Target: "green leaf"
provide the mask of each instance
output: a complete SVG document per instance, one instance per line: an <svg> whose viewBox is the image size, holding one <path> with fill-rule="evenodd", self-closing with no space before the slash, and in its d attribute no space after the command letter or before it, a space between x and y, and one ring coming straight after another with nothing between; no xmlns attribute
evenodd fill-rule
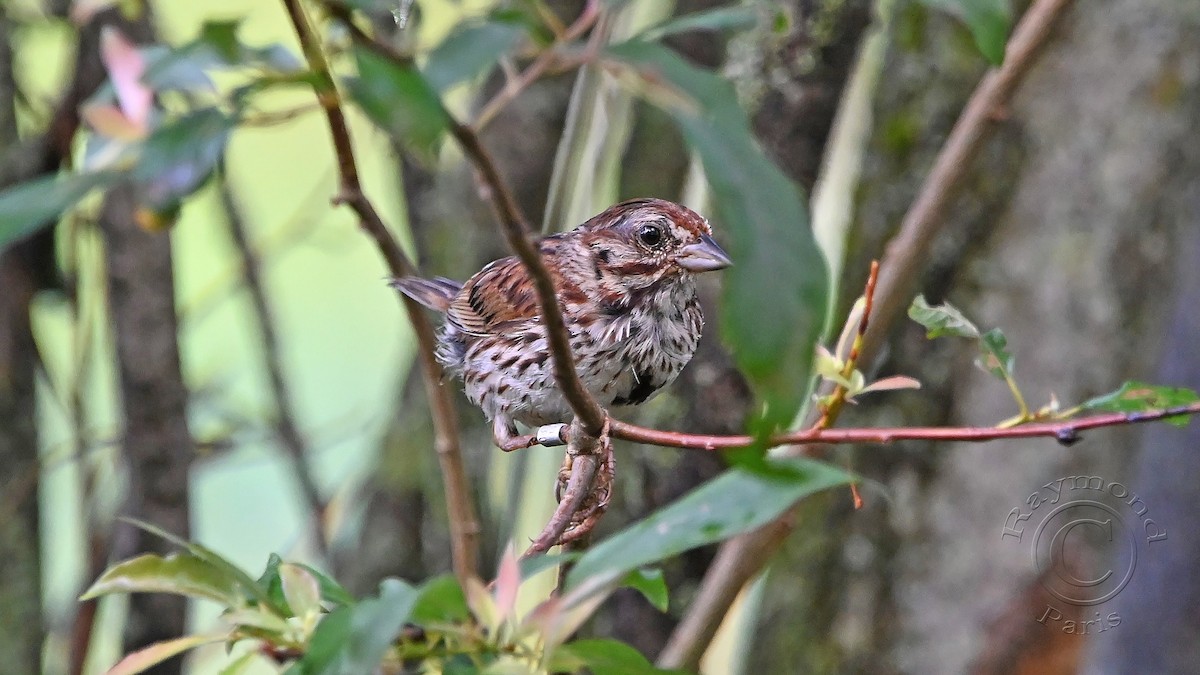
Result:
<svg viewBox="0 0 1200 675"><path fill-rule="evenodd" d="M336 581L327 575L316 569L306 564L299 564L299 566L305 569L316 578L319 584L322 599L327 602L341 606L353 605L355 601L354 597L342 586Z"/></svg>
<svg viewBox="0 0 1200 675"><path fill-rule="evenodd" d="M992 329L984 333L959 310L948 303L935 306L929 305L923 295L918 295L908 310L909 317L927 329L927 337L931 339L946 336L970 338L977 341L980 352L980 357L977 363L983 370L1002 380L1011 381L1014 367L1014 358L1007 348L1007 340L1001 329Z"/></svg>
<svg viewBox="0 0 1200 675"><path fill-rule="evenodd" d="M980 336L981 359L980 364L983 369L1000 379L1007 380L1012 377L1014 362L1014 358L1011 353L1007 351L1007 339L999 329L992 329Z"/></svg>
<svg viewBox="0 0 1200 675"><path fill-rule="evenodd" d="M141 80L156 92L169 91L215 91L215 87L209 75L209 71L224 71L241 68L254 68L275 76L294 74L304 71L304 63L292 51L277 43L259 47L246 45L236 38L237 21L207 22L197 39L181 46L152 45L139 49L147 66ZM113 97L111 85L105 84L92 99L107 100Z"/></svg>
<svg viewBox="0 0 1200 675"><path fill-rule="evenodd" d="M419 625L430 623L445 623L465 621L471 616L463 591L454 575L446 574L428 580L422 584L412 610L411 621Z"/></svg>
<svg viewBox="0 0 1200 675"><path fill-rule="evenodd" d="M612 639L584 639L565 644L556 649L549 670L553 672L564 671L575 672L585 667L594 675L656 675L670 673L683 673L687 671L658 669L651 664L644 655L628 644Z"/></svg>
<svg viewBox="0 0 1200 675"><path fill-rule="evenodd" d="M235 20L206 21L202 24L199 40L212 46L222 58L229 62L236 62L240 55L240 44L237 38L237 31L241 20Z"/></svg>
<svg viewBox="0 0 1200 675"><path fill-rule="evenodd" d="M131 174L139 189L139 199L142 204L160 212L177 207L182 200L200 187L215 170L223 154L235 120L216 108L203 108L189 113L156 129L144 143Z"/></svg>
<svg viewBox="0 0 1200 675"><path fill-rule="evenodd" d="M14 242L56 222L61 215L94 189L108 186L116 182L122 175L116 172L103 171L78 174L48 175L7 189L0 193L0 252Z"/></svg>
<svg viewBox="0 0 1200 675"><path fill-rule="evenodd" d="M521 579L528 580L544 571L555 568L577 559L581 554L574 552L566 553L544 554L519 559Z"/></svg>
<svg viewBox="0 0 1200 675"><path fill-rule="evenodd" d="M106 675L135 675L184 652L197 647L222 641L229 637L226 633L187 636L153 644L126 656L111 669L107 671Z"/></svg>
<svg viewBox="0 0 1200 675"><path fill-rule="evenodd" d="M762 417L752 421L752 429L761 437L791 422L805 401L811 384L811 364L815 345L823 328L828 290L827 267L813 237L801 191L766 158L757 145L731 84L719 77L690 65L662 45L633 41L612 47L607 55L633 67L640 76L648 97L666 109L702 160L717 205L718 239L727 238L734 265L723 273L721 328L738 365L765 406Z"/></svg>
<svg viewBox="0 0 1200 675"><path fill-rule="evenodd" d="M337 582L319 570L306 564L300 563L289 563L297 565L317 579L322 600L338 606L352 605L356 600ZM278 606L286 606L287 602L284 596L280 574L280 566L284 564L281 558L276 554L272 553L269 557L268 562L264 571L257 581L257 585L266 592Z"/></svg>
<svg viewBox="0 0 1200 675"><path fill-rule="evenodd" d="M464 24L459 26L429 54L423 73L427 82L438 92L442 92L461 82L474 79L496 64L499 58L517 46L526 33L522 26L503 22L490 22L479 24Z"/></svg>
<svg viewBox="0 0 1200 675"><path fill-rule="evenodd" d="M164 45L152 45L139 49L147 66L141 81L156 92L175 91L216 91L215 85L206 70L223 64L220 58L210 46L193 42L175 49ZM101 98L105 92L98 92L97 99Z"/></svg>
<svg viewBox="0 0 1200 675"><path fill-rule="evenodd" d="M622 580L621 585L632 588L640 593L657 609L661 612L667 612L669 608L669 591L663 573L661 569L648 567L633 570Z"/></svg>
<svg viewBox="0 0 1200 675"><path fill-rule="evenodd" d="M810 494L833 486L849 484L855 480L852 475L828 464L805 459L775 460L795 473L786 478L771 477L738 469L728 471L669 505L599 543L582 556L568 575L568 587L577 586L590 577L613 574L620 576L630 571L696 547L726 539L764 525Z"/></svg>
<svg viewBox="0 0 1200 675"><path fill-rule="evenodd" d="M205 546L185 540L153 524L133 518L121 517L122 520L181 548L219 570L226 576L233 579L247 596L282 613L285 608L282 604L276 603L256 581L240 568Z"/></svg>
<svg viewBox="0 0 1200 675"><path fill-rule="evenodd" d="M189 46L200 47L208 47L228 67L255 67L278 73L294 73L304 69L304 64L292 51L275 42L263 47L249 46L239 40L237 33L241 23L241 19L229 20L207 21L203 24L199 37Z"/></svg>
<svg viewBox="0 0 1200 675"><path fill-rule="evenodd" d="M318 673L328 673L333 674L341 672L336 665L348 641L351 632L353 608L342 607L324 616L313 632L303 658L286 672L301 675L312 675Z"/></svg>
<svg viewBox="0 0 1200 675"><path fill-rule="evenodd" d="M980 338L980 333L977 327L963 315L961 311L948 303L935 306L929 305L923 295L918 295L909 308L908 316L913 320L927 329L927 337L931 339L946 336L966 337L976 339Z"/></svg>
<svg viewBox="0 0 1200 675"><path fill-rule="evenodd" d="M990 63L997 66L1003 62L1006 44L1012 23L1012 11L1009 0L920 0L924 4L933 8L943 10L961 19L969 29L979 50Z"/></svg>
<svg viewBox="0 0 1200 675"><path fill-rule="evenodd" d="M282 607L287 607L287 601L283 591L280 573L280 566L284 563L278 554L270 553L265 569L256 582L257 586L265 592L275 606ZM288 616L294 615L289 609Z"/></svg>
<svg viewBox="0 0 1200 675"><path fill-rule="evenodd" d="M363 47L355 46L354 51L360 77L346 82L351 97L373 122L398 139L427 156L431 157L448 126L448 119L436 92L413 66L398 64Z"/></svg>
<svg viewBox="0 0 1200 675"><path fill-rule="evenodd" d="M696 12L671 19L650 28L636 37L641 40L652 41L675 34L699 30L718 31L746 29L756 25L760 14L756 7L735 5Z"/></svg>
<svg viewBox="0 0 1200 675"><path fill-rule="evenodd" d="M354 675L375 672L392 643L409 620L418 596L418 590L398 579L388 579L381 583L379 597L360 601L355 607L340 609L326 616L314 631L309 650L301 662L299 671L307 675Z"/></svg>
<svg viewBox="0 0 1200 675"><path fill-rule="evenodd" d="M79 599L88 600L115 593L149 592L170 593L212 600L226 607L237 607L243 603L244 597L239 588L238 580L234 576L198 557L185 553L174 553L164 557L152 554L147 554L116 564L104 572Z"/></svg>
<svg viewBox="0 0 1200 675"><path fill-rule="evenodd" d="M1132 413L1173 408L1192 404L1200 400L1200 396L1193 389L1154 385L1138 381L1127 381L1114 391L1088 400L1078 406L1081 411ZM1182 427L1186 426L1191 418L1190 414L1164 419L1169 423Z"/></svg>

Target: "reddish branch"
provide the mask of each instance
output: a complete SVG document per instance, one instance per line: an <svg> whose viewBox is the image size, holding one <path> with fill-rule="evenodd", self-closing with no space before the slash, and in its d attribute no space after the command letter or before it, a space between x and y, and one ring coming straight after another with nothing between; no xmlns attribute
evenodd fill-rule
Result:
<svg viewBox="0 0 1200 675"><path fill-rule="evenodd" d="M464 584L468 578L477 576L479 526L462 456L461 446L453 405L448 392L441 384L441 369L434 356L435 337L432 325L418 304L407 298L403 298L417 341L420 364L434 424L436 450L446 493L454 570L456 577ZM318 78L317 94L324 110L336 154L340 179L340 193L335 201L348 205L359 217L362 228L373 238L393 276L414 275L415 268L362 190L351 138L329 64L298 0L283 0L310 68Z"/></svg>
<svg viewBox="0 0 1200 675"><path fill-rule="evenodd" d="M1046 437L1069 446L1080 439L1080 432L1097 428L1144 423L1200 413L1200 402L1189 405L1141 412L1100 414L1061 422L1028 424L1007 428L983 427L923 427L812 429L779 435L766 440L766 447L808 444L887 444L904 440L980 442L1008 439ZM648 429L611 419L611 431L613 438L666 447L713 451L749 447L755 443L752 436L702 435Z"/></svg>

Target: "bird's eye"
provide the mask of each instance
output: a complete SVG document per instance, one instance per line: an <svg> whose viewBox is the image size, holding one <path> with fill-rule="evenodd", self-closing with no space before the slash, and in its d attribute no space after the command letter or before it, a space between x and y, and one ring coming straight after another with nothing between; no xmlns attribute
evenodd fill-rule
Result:
<svg viewBox="0 0 1200 675"><path fill-rule="evenodd" d="M654 225L644 225L637 231L637 236L641 243L650 248L655 248L662 244L664 240L663 231L661 227Z"/></svg>

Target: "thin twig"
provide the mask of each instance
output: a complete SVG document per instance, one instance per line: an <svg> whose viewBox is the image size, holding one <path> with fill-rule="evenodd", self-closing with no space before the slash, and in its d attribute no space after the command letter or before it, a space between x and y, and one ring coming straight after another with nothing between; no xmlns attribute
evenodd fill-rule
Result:
<svg viewBox="0 0 1200 675"><path fill-rule="evenodd" d="M985 76L972 96L938 156L933 167L903 221L896 237L889 244L882 265L885 271L879 283L873 322L865 335L861 358L869 362L911 297L914 283L927 258L931 241L943 224L942 214L986 135L993 128L992 113L1007 102L1031 65L1036 53L1071 0L1035 0L1019 23L1009 43L1003 65ZM791 533L791 513L763 528L725 543L707 573L693 602L658 659L659 666L695 669L738 593L762 568ZM1030 425L1010 430L1026 433L1040 425ZM920 438L944 441L931 433ZM900 436L886 435L886 440L898 440ZM966 440L988 440L977 436ZM985 434L996 430L978 430ZM881 442L864 439L857 442ZM1066 427L1077 432L1079 427Z"/></svg>
<svg viewBox="0 0 1200 675"><path fill-rule="evenodd" d="M850 380L860 360L863 341L870 324L870 319L874 304L874 295L878 279L880 267L878 261L872 261L864 292L862 312L855 337L840 374L843 381ZM822 406L820 418L812 427L816 429L825 429L831 427L838 417L845 402L848 391L845 385L837 384L827 403Z"/></svg>
<svg viewBox="0 0 1200 675"><path fill-rule="evenodd" d="M260 259L250 245L244 220L227 182L222 181L219 192L228 219L234 246L241 259L243 278L260 328L263 350L263 358L270 390L275 402L277 417L275 426L281 444L291 460L294 474L309 512L310 535L317 552L324 558L328 559L328 545L323 528L325 505L310 466L308 444L300 430L294 412L294 405L283 375L284 368L274 312L266 293L261 274Z"/></svg>
<svg viewBox="0 0 1200 675"><path fill-rule="evenodd" d="M473 129L459 122L452 122L451 133L457 139L465 154L475 166L489 190L493 205L509 244L526 268L536 287L542 321L546 331L552 357L556 383L566 398L572 410L582 423L582 431L596 438L602 433L607 414L585 388L579 378L569 343L569 336L558 303L552 278L529 234L530 230L511 191L506 185L490 155Z"/></svg>
<svg viewBox="0 0 1200 675"><path fill-rule="evenodd" d="M600 16L601 4L599 0L587 0L584 8L578 18L557 37L554 43L543 51L513 80L507 80L502 88L483 106L473 122L473 127L480 132L499 112L522 92L545 74L551 65L563 58L559 50L588 31Z"/></svg>
<svg viewBox="0 0 1200 675"><path fill-rule="evenodd" d="M448 392L441 384L441 369L434 356L435 335L432 327L421 306L404 296L403 300L417 340L419 359L435 430L435 444L446 494L454 571L461 584L477 576L479 525L462 455L461 446L453 405ZM317 94L325 113L336 155L340 179L340 193L336 200L347 205L359 216L361 227L373 238L393 276L406 276L415 273L415 268L362 190L351 139L329 64L298 0L283 0L309 65L319 79Z"/></svg>
<svg viewBox="0 0 1200 675"><path fill-rule="evenodd" d="M490 201L508 244L523 264L535 286L541 318L546 331L556 383L574 413L582 422L582 431L595 438L601 434L607 415L579 380L553 281L530 234L531 229L514 196L474 128L457 120L440 100L441 111L448 123L450 132L478 173L487 190ZM412 57L367 34L354 23L347 8L339 3L325 3L331 14L342 22L354 40L400 65L412 66ZM299 0L283 0L290 6Z"/></svg>
<svg viewBox="0 0 1200 675"><path fill-rule="evenodd" d="M986 74L966 104L904 218L896 235L888 244L882 263L883 268L876 300L875 325L866 335L863 351L866 360L870 360L878 350L888 329L905 311L913 295L916 282L925 265L932 240L945 224L944 213L982 144L996 127L996 111L1005 106L1033 63L1037 52L1047 39L1055 21L1072 0L1038 0L1031 5L1014 32L1008 45L1003 65Z"/></svg>

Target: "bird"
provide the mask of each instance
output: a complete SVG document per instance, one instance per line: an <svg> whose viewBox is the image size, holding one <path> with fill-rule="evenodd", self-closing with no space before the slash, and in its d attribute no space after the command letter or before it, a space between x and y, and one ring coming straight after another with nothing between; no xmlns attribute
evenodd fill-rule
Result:
<svg viewBox="0 0 1200 675"><path fill-rule="evenodd" d="M694 276L730 267L731 259L714 239L709 221L687 207L663 199L641 198L617 203L570 231L543 237L535 245L553 283L580 381L601 406L608 408L642 404L672 382L695 353L704 324ZM389 285L426 307L446 316L437 338L436 358L448 373L462 378L466 397L491 420L493 441L506 452L548 442L545 434L521 435L515 423L541 428L569 421L572 411L554 378L552 360L534 283L522 262L514 256L493 261L463 283L444 278L394 277Z"/></svg>

